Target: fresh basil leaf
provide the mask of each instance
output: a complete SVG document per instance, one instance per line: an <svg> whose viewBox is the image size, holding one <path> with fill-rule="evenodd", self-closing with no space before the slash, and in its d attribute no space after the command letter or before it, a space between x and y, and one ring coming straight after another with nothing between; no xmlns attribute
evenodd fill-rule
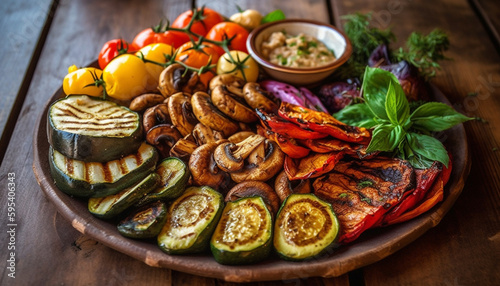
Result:
<svg viewBox="0 0 500 286"><path fill-rule="evenodd" d="M402 125L408 119L409 115L409 104L405 94L398 82L396 85L391 81L387 92L385 106L386 112L389 119L393 124L398 125Z"/></svg>
<svg viewBox="0 0 500 286"><path fill-rule="evenodd" d="M409 146L415 154L431 161L437 161L443 163L448 168L449 158L448 153L442 143L434 137L422 134L414 133L412 132L407 134L407 138Z"/></svg>
<svg viewBox="0 0 500 286"><path fill-rule="evenodd" d="M284 13L282 10L278 9L271 12L264 16L261 20L261 24L277 21L282 20L286 18Z"/></svg>
<svg viewBox="0 0 500 286"><path fill-rule="evenodd" d="M428 131L442 131L450 128L456 125L464 122L473 119L455 111L453 108L443 103L435 102L429 102L424 104L419 107L411 114L410 118L413 124L412 123L413 128L420 129Z"/></svg>
<svg viewBox="0 0 500 286"><path fill-rule="evenodd" d="M420 169L425 169L429 168L433 165L434 161L434 160L429 159L422 156L418 154L414 154L416 155L412 156L406 160L415 168Z"/></svg>
<svg viewBox="0 0 500 286"><path fill-rule="evenodd" d="M400 143L405 137L406 133L402 127L398 125L378 125L373 131L371 140L367 148L366 152L369 153L377 151L386 152L390 152L394 150Z"/></svg>
<svg viewBox="0 0 500 286"><path fill-rule="evenodd" d="M397 78L391 73L387 71L383 70L379 68L375 68L367 67L364 76L363 80L362 87L363 96L365 100L369 107L376 116L382 119L388 119L385 103L386 101L386 97L390 83L392 82L395 84L399 85Z"/></svg>
<svg viewBox="0 0 500 286"><path fill-rule="evenodd" d="M374 119L374 115L365 103L355 104L349 105L339 111L333 115L336 119L348 125L360 127L371 128L378 124Z"/></svg>

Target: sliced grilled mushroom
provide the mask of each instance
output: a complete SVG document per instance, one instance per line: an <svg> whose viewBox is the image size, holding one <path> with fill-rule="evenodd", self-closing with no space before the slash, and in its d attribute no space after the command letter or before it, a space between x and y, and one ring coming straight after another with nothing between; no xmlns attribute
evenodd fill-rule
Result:
<svg viewBox="0 0 500 286"><path fill-rule="evenodd" d="M178 92L185 92L191 94L197 91L201 91L206 90L205 85L201 82L197 73L189 70L186 71L186 68L179 64L172 64L162 71L159 78L159 84L158 89L166 98Z"/></svg>
<svg viewBox="0 0 500 286"><path fill-rule="evenodd" d="M155 126L148 131L146 135L146 141L157 148L163 158L168 157L171 148L176 142L182 138L181 134L179 132L173 125L169 124L161 124Z"/></svg>
<svg viewBox="0 0 500 286"><path fill-rule="evenodd" d="M249 107L243 99L238 97L230 92L225 85L220 85L211 90L211 99L213 104L223 113L229 117L239 122L250 123L259 120L254 110Z"/></svg>
<svg viewBox="0 0 500 286"><path fill-rule="evenodd" d="M210 81L209 85L209 89L212 91L215 87L220 86L224 86L232 93L240 97L242 99L244 95L242 90L244 85L245 85L246 81L241 78L238 77L230 74L222 74L216 76Z"/></svg>
<svg viewBox="0 0 500 286"><path fill-rule="evenodd" d="M228 142L220 144L214 151L214 158L216 162L220 169L227 172L233 172L241 170L244 166L244 160L252 153L254 149L262 143L266 139L263 136L255 134L247 138L239 143L234 143Z"/></svg>
<svg viewBox="0 0 500 286"><path fill-rule="evenodd" d="M206 126L212 129L219 131L226 137L230 136L239 130L238 124L231 119L226 116L217 109L212 103L210 99L210 95L204 92L196 92L191 98L191 103L193 112L198 120Z"/></svg>
<svg viewBox="0 0 500 286"><path fill-rule="evenodd" d="M143 119L143 124L144 130L146 133L152 128L157 125L164 124L171 124L172 122L169 113L167 104L161 103L149 108L144 112Z"/></svg>
<svg viewBox="0 0 500 286"><path fill-rule="evenodd" d="M196 143L190 140L183 138L181 138L173 145L169 152L169 156L176 157L187 163L189 162L189 159L191 155L198 146Z"/></svg>
<svg viewBox="0 0 500 286"><path fill-rule="evenodd" d="M284 170L277 175L275 182L275 191L279 197L282 203L290 194L298 193L300 194L311 193L312 191L312 187L311 183L309 179L301 180L290 181L285 171Z"/></svg>
<svg viewBox="0 0 500 286"><path fill-rule="evenodd" d="M197 123L199 124L196 124L192 132L193 137L195 142L200 146L207 143L214 142L225 138L221 132L212 129L208 127L201 123Z"/></svg>
<svg viewBox="0 0 500 286"><path fill-rule="evenodd" d="M246 160L244 168L237 172L233 172L230 174L233 181L240 183L244 181L254 180L261 181L266 181L270 179L280 171L283 167L285 155L274 141L267 139L253 150Z"/></svg>
<svg viewBox="0 0 500 286"><path fill-rule="evenodd" d="M265 183L260 181L245 181L234 186L227 194L225 198L225 202L233 201L245 197L258 196L262 197L271 212L276 215L279 209L280 203L280 199L272 187Z"/></svg>
<svg viewBox="0 0 500 286"><path fill-rule="evenodd" d="M213 153L215 149L219 144L219 142L211 142L198 147L193 152L189 160L189 167L194 183L200 186L209 186L222 192L230 188L231 182L229 175L218 167L213 157Z"/></svg>
<svg viewBox="0 0 500 286"><path fill-rule="evenodd" d="M194 115L191 106L191 100L189 95L185 93L179 92L169 97L168 105L168 109L169 113L172 123L179 131L181 135L185 136L191 133L198 121Z"/></svg>
<svg viewBox="0 0 500 286"><path fill-rule="evenodd" d="M161 103L165 100L164 96L160 94L150 93L145 93L147 94L143 94L136 97L130 102L129 109L134 110L132 111L142 112L149 108Z"/></svg>
<svg viewBox="0 0 500 286"><path fill-rule="evenodd" d="M261 87L258 83L250 82L245 84L243 88L244 98L248 105L254 109L258 108L263 110L268 113L278 110L279 106L278 101L274 96L263 89Z"/></svg>
<svg viewBox="0 0 500 286"><path fill-rule="evenodd" d="M255 132L251 131L241 131L231 135L228 139L229 141L236 144L244 140L248 137L256 134Z"/></svg>

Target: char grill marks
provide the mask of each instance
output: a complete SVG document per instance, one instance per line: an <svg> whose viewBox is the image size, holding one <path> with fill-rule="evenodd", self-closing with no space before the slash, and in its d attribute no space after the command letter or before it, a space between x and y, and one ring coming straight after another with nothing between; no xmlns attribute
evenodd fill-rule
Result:
<svg viewBox="0 0 500 286"><path fill-rule="evenodd" d="M415 188L415 171L408 162L396 159L384 158L371 160L344 162L338 163L332 172L315 180L313 184L315 195L331 203L341 225L341 233L340 242L346 243L354 240L365 230L376 224L384 214L399 202Z"/></svg>

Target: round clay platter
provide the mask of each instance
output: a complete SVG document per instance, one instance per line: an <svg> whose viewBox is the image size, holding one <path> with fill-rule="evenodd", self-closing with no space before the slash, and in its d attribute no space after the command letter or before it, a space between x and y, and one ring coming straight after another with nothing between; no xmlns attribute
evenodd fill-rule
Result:
<svg viewBox="0 0 500 286"><path fill-rule="evenodd" d="M153 240L144 241L127 238L120 235L116 228L116 224L95 218L87 209L87 202L67 195L59 190L51 177L48 159L49 145L47 138L47 112L50 104L63 94L61 87L47 103L36 124L34 139L34 157L33 168L38 182L45 195L57 208L60 213L80 232L116 250L155 267L161 267L201 276L221 279L234 282L285 280L318 276L325 277L339 276L356 269L378 261L390 255L412 242L431 228L436 226L450 209L460 194L470 170L469 154L465 130L461 124L440 134L440 139L451 153L453 160L453 167L450 179L444 190L444 200L428 212L414 219L400 224L387 227L368 230L355 241L335 249L321 257L306 261L298 262L284 261L273 255L259 264L232 266L218 264L210 254L173 256L162 252ZM430 88L435 100L449 104L447 98L435 87L431 85Z"/></svg>

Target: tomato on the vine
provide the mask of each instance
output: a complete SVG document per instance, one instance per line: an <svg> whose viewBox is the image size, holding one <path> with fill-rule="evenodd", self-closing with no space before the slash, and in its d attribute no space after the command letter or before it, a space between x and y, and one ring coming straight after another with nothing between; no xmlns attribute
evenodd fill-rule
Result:
<svg viewBox="0 0 500 286"><path fill-rule="evenodd" d="M224 19L219 13L211 9L204 7L197 9L196 16L190 30L192 32L202 36L205 36L210 29L215 25L223 21ZM179 15L174 21L171 26L174 28L183 28L187 27L193 17L193 10L188 10Z"/></svg>
<svg viewBox="0 0 500 286"><path fill-rule="evenodd" d="M138 49L142 48L150 44L157 43L164 43L177 48L191 39L185 32L166 30L168 31L161 31L161 24L155 27L145 29L136 35L131 45Z"/></svg>
<svg viewBox="0 0 500 286"><path fill-rule="evenodd" d="M148 73L144 62L138 57L132 54L123 54L112 60L103 71L102 79L103 79L107 95L113 98L120 100L127 101L147 91L147 81Z"/></svg>
<svg viewBox="0 0 500 286"><path fill-rule="evenodd" d="M138 56L143 55L144 59L152 61L163 64L167 62L167 56L173 57L174 52L174 48L168 44L160 43L156 43L154 44L150 44L140 49L136 54ZM147 86L147 91L153 91L157 88L159 81L159 77L164 68L163 66L153 63L147 63L146 61L145 65L148 73Z"/></svg>
<svg viewBox="0 0 500 286"><path fill-rule="evenodd" d="M114 39L105 43L102 48L99 54L98 61L100 69L104 69L105 67L111 60L120 55L129 52L130 46L125 40L121 39Z"/></svg>
<svg viewBox="0 0 500 286"><path fill-rule="evenodd" d="M226 39L232 39L229 46L228 45L229 50L238 50L243 52L248 53L246 46L246 42L249 35L249 33L245 28L238 24L230 22L221 22L212 27L209 31L206 36L207 39L215 41L222 41Z"/></svg>
<svg viewBox="0 0 500 286"><path fill-rule="evenodd" d="M258 64L253 58L243 51L238 51L234 50L230 52L231 58L228 53L227 53L220 57L217 64L217 74L231 74L241 78L249 82L256 82L258 78L259 72Z"/></svg>
<svg viewBox="0 0 500 286"><path fill-rule="evenodd" d="M103 90L102 86L95 85L95 82L101 78L103 71L99 69L91 67L83 68L78 68L74 65L68 68L68 74L64 77L63 82L63 90L66 95L75 94L86 94L86 95L98 97L103 95Z"/></svg>
<svg viewBox="0 0 500 286"><path fill-rule="evenodd" d="M182 62L188 66L199 69L204 66L215 64L218 62L220 56L224 53L223 49L216 45L209 43L204 42L200 43L194 43L190 41L182 45L176 52L176 60ZM207 86L211 78L213 78L215 73L215 68L213 68L212 71L208 71L200 75L201 82Z"/></svg>

